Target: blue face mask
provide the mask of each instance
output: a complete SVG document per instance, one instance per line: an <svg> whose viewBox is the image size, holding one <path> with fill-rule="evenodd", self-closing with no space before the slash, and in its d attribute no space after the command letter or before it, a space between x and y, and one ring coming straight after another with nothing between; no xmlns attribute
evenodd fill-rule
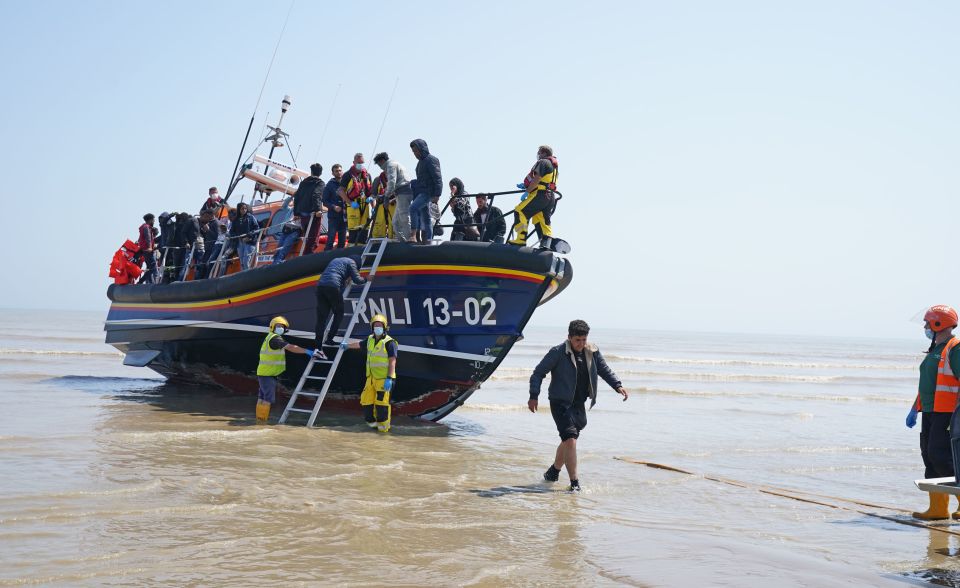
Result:
<svg viewBox="0 0 960 588"><path fill-rule="evenodd" d="M282 335L285 333L286 329L282 326L277 325L274 329L274 333L278 335Z"/></svg>
<svg viewBox="0 0 960 588"><path fill-rule="evenodd" d="M925 332L926 337L930 340L934 340L936 334L932 329L926 328L924 332Z"/></svg>
<svg viewBox="0 0 960 588"><path fill-rule="evenodd" d="M373 329L373 332L376 337L380 337L383 336L384 332L384 328L379 326L375 326Z"/></svg>
<svg viewBox="0 0 960 588"><path fill-rule="evenodd" d="M360 163L356 164L355 163L355 167L358 172L360 172L364 171L365 167L364 164Z"/></svg>

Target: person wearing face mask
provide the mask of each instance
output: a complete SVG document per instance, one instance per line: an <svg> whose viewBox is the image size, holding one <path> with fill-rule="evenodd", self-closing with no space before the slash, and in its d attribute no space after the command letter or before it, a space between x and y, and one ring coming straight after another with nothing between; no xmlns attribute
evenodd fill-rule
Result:
<svg viewBox="0 0 960 588"><path fill-rule="evenodd" d="M513 228L515 235L510 244L524 246L527 240L528 225L532 221L535 229L541 239L541 246L549 249L552 239L551 219L555 202L555 193L558 174L558 162L551 147L542 144L538 149L536 162L522 183L516 187L526 192L521 195L521 202L513 209L517 220Z"/></svg>
<svg viewBox="0 0 960 588"><path fill-rule="evenodd" d="M567 340L551 349L536 367L530 379L528 410L536 413L542 382L548 373L551 377L549 388L550 410L558 430L561 441L556 450L554 462L542 476L546 482L558 482L561 468L566 467L570 482L569 491L579 493L580 487L577 466L577 439L587 423L585 403L589 397L591 409L596 402L598 375L627 401L628 393L616 375L608 366L596 345L586 343L590 328L584 320L574 320L569 324Z"/></svg>
<svg viewBox="0 0 960 588"><path fill-rule="evenodd" d="M954 472L949 427L952 415L956 407L960 383L960 340L952 334L958 323L958 312L948 305L936 305L929 308L924 315L925 334L932 341L921 364L917 397L906 419L906 427L913 428L916 424L918 412L922 412L922 422L920 434L921 453L925 469L925 478L954 477ZM948 494L929 493L929 507L926 511L912 513L915 518L926 520L950 519ZM956 519L960 519L960 508L951 515Z"/></svg>
<svg viewBox="0 0 960 588"><path fill-rule="evenodd" d="M395 384L398 347L398 343L387 334L388 324L386 316L378 314L371 318L372 333L365 341L366 357L366 379L365 386L361 394L360 402L364 417L369 427L376 428L381 432L389 432L391 424L390 394ZM340 346L344 349L360 349L361 342L342 342Z"/></svg>
<svg viewBox="0 0 960 588"><path fill-rule="evenodd" d="M360 232L368 222L370 209L367 200L372 194L372 181L369 173L365 167L363 153L356 153L353 160L353 164L346 174L341 178L338 194L344 201L347 207L347 222L348 240L352 245L362 242Z"/></svg>
<svg viewBox="0 0 960 588"><path fill-rule="evenodd" d="M256 420L261 423L268 421L271 406L275 401L278 376L285 371L285 352L289 351L294 353L305 354L308 358L313 356L317 351L307 348L303 348L286 342L282 336L288 332L290 327L289 322L283 316L276 316L269 322L269 331L260 348L259 361L257 372L259 386L258 399L256 407Z"/></svg>

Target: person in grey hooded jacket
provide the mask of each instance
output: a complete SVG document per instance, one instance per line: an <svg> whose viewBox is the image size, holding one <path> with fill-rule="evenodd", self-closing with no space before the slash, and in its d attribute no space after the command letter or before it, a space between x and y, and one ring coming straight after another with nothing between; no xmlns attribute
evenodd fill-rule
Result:
<svg viewBox="0 0 960 588"><path fill-rule="evenodd" d="M596 402L598 375L627 401L628 393L616 375L607 364L596 345L586 343L590 328L584 320L574 320L569 324L567 341L550 349L536 367L530 379L528 407L531 412L536 412L542 381L549 372L551 376L548 394L551 412L562 440L556 451L554 462L543 475L544 481L557 482L561 468L565 466L570 478L570 491L580 491L577 467L576 443L580 433L587 424L585 404L588 397L592 407Z"/></svg>
<svg viewBox="0 0 960 588"><path fill-rule="evenodd" d="M414 198L410 208L411 224L411 229L417 233L417 243L429 243L433 235L432 231L433 223L430 216L429 203L438 201L442 193L443 185L440 163L437 157L431 154L425 139L415 139L410 144L411 149L418 162L416 169L416 178L410 184Z"/></svg>

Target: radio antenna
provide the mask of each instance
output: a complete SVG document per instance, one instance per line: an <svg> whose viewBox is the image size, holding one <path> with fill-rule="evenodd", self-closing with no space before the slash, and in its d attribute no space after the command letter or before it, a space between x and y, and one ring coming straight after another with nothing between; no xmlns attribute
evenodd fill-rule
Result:
<svg viewBox="0 0 960 588"><path fill-rule="evenodd" d="M399 81L399 77L397 77L387 105L383 120L380 126L374 146L371 152L370 158L371 162L375 155L377 146L378 146L385 123L390 110Z"/></svg>
<svg viewBox="0 0 960 588"><path fill-rule="evenodd" d="M245 135L232 175L228 184L229 188L223 202L227 202L234 188L234 179L239 168L243 152L247 143L252 126L268 80L281 42L296 0L292 0L287 13L272 56L270 61L251 117Z"/></svg>
<svg viewBox="0 0 960 588"><path fill-rule="evenodd" d="M314 157L313 162L317 162L320 154L320 151L324 142L325 138L334 109L342 84L338 84L323 130L319 144Z"/></svg>

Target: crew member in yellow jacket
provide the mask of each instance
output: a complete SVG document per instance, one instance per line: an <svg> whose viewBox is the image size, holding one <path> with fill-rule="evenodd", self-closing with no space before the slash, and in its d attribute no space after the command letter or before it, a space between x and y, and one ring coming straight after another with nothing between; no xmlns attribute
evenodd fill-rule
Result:
<svg viewBox="0 0 960 588"><path fill-rule="evenodd" d="M370 428L376 428L381 432L389 432L391 415L390 394L395 384L398 343L387 334L388 324L386 316L378 314L371 319L372 334L365 340L366 356L366 381L360 400L365 420ZM361 342L346 343L342 341L340 348L361 349Z"/></svg>
<svg viewBox="0 0 960 588"><path fill-rule="evenodd" d="M271 406L275 401L277 382L278 376L285 371L285 352L289 351L294 353L305 354L309 357L314 356L315 350L301 347L286 342L282 337L290 328L289 322L283 316L277 316L270 321L268 334L261 345L257 373L259 384L258 400L256 407L256 415L257 421L262 423L268 421Z"/></svg>

